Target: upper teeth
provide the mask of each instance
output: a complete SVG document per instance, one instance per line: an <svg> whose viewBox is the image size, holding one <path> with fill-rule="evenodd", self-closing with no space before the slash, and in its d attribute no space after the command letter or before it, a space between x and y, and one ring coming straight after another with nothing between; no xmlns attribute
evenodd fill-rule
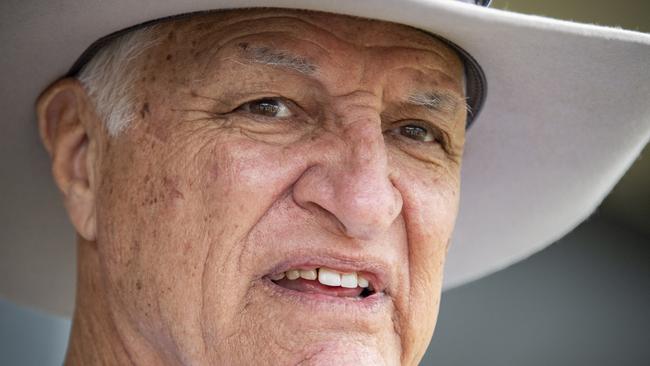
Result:
<svg viewBox="0 0 650 366"><path fill-rule="evenodd" d="M280 273L271 275L270 278L275 281L281 280L285 277L290 280L295 280L299 278L310 280L317 280L322 284L328 286L338 286L346 288L354 288L358 287L365 288L369 288L369 281L361 275L359 275L355 272L347 273L343 273L324 267L314 269L293 269Z"/></svg>

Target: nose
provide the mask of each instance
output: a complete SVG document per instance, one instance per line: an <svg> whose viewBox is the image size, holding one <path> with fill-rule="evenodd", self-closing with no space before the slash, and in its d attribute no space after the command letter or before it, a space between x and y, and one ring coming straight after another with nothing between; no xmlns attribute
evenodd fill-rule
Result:
<svg viewBox="0 0 650 366"><path fill-rule="evenodd" d="M296 203L311 212L321 225L334 230L347 237L368 240L384 232L390 227L402 210L402 196L391 181L394 177L389 168L387 151L378 118L366 118L349 125L340 133L335 133L336 137L323 142L323 148L316 148L313 154L319 154L311 165L294 185L293 196Z"/></svg>

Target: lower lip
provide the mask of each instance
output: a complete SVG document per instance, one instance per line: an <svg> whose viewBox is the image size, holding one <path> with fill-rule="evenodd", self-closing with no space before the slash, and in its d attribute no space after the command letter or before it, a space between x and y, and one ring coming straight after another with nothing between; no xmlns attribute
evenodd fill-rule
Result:
<svg viewBox="0 0 650 366"><path fill-rule="evenodd" d="M280 299L284 301L288 301L297 306L305 306L317 311L331 312L333 311L340 315L347 313L353 314L361 312L369 314L381 312L386 309L390 302L389 298L383 293L375 293L370 296L363 298L338 297L315 293L310 293L297 291L285 288L276 284L268 278L263 278L261 281L264 289L273 297Z"/></svg>

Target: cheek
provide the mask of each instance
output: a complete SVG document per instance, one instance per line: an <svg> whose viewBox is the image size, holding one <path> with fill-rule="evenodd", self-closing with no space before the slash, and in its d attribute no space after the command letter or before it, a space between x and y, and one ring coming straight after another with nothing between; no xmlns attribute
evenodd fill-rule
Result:
<svg viewBox="0 0 650 366"><path fill-rule="evenodd" d="M188 339L195 339L199 334L187 334L194 330L201 299L201 278L203 262L207 252L206 237L210 231L200 219L206 212L196 204L195 188L199 183L195 176L188 174L193 166L186 161L169 158L158 146L128 140L124 142L116 142L114 148L105 161L97 207L98 219L98 236L97 243L113 314L140 332L167 345L178 343L172 339L182 339L174 334L184 333Z"/></svg>
<svg viewBox="0 0 650 366"><path fill-rule="evenodd" d="M282 199L301 170L301 163L292 161L282 147L268 145L231 135L219 139L213 144L209 154L202 158L202 169L206 171L199 196L201 204L205 206L210 213L206 219L206 224L214 233L209 243L210 252L205 259L205 289L206 303L221 310L209 312L207 323L212 324L211 328L226 331L232 330L232 324L240 316L239 312L247 306L246 297L249 290L251 277L257 276L259 269L256 265L256 252L255 241L250 239L251 234L259 223Z"/></svg>
<svg viewBox="0 0 650 366"><path fill-rule="evenodd" d="M398 316L403 330L403 344L407 344L405 353L419 354L426 349L436 322L441 290L443 270L447 246L452 233L457 212L459 188L456 177L447 175L435 169L430 170L401 170L397 184L403 195L404 206L403 211L408 240L408 257L409 267L407 296L398 302Z"/></svg>
<svg viewBox="0 0 650 366"><path fill-rule="evenodd" d="M260 196L269 196L264 201L272 201L290 182L290 177L286 175L297 169L298 164L291 161L289 151L282 148L244 139L224 141L218 148L214 155L210 160L210 168L215 179L214 185L218 188L226 185L232 189L230 193ZM242 199L241 202L252 205L256 204L249 195L248 199Z"/></svg>
<svg viewBox="0 0 650 366"><path fill-rule="evenodd" d="M98 221L98 245L112 313L161 347L173 346L187 351L204 335L201 331L205 325L219 331L210 333L218 342L224 332L232 333L246 301L251 263L239 260L246 248L241 245L242 239L286 189L296 167L286 163L282 149L253 142L226 133L203 131L194 135L204 137L188 139L175 145L173 136L165 143L150 143L150 138L135 141L115 142L111 150L105 161L97 203ZM210 312L207 322L203 311L205 303Z"/></svg>
<svg viewBox="0 0 650 366"><path fill-rule="evenodd" d="M407 230L409 237L409 254L413 276L420 276L420 282L427 283L432 289L422 289L429 294L438 289L441 284L442 274L446 253L453 231L458 210L459 198L459 186L457 178L441 175L427 179L415 179L411 180L408 198L405 202L405 214L408 218L407 223Z"/></svg>
<svg viewBox="0 0 650 366"><path fill-rule="evenodd" d="M399 168L399 175L398 188L402 193L404 200L404 212L407 217L408 232L410 236L415 235L421 242L426 243L428 248L435 249L441 247L445 247L453 231L458 210L460 185L460 172L456 164L448 163L444 166L440 165L415 166L402 163Z"/></svg>

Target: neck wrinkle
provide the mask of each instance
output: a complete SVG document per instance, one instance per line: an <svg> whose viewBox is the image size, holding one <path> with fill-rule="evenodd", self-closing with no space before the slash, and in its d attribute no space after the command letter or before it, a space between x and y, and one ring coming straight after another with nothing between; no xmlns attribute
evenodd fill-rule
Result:
<svg viewBox="0 0 650 366"><path fill-rule="evenodd" d="M75 309L70 337L64 366L91 365L135 365L129 354L110 314L108 302L106 296L107 292L101 277L101 266L95 243L88 242L79 236L77 247L78 258L77 263L78 268L77 275L77 289Z"/></svg>

